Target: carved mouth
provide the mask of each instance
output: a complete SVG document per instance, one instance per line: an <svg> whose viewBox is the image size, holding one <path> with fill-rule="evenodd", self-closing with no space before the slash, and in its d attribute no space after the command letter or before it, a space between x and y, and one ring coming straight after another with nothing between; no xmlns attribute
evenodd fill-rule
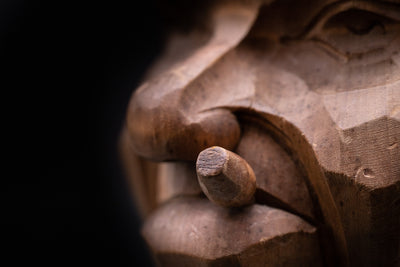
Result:
<svg viewBox="0 0 400 267"><path fill-rule="evenodd" d="M198 190L194 189L194 183L198 188L194 165L185 163L177 163L179 167L168 173L163 179L177 185L177 180L189 186L162 198L168 199L147 221L143 229L144 237L155 253L162 266L175 266L180 265L184 262L191 266L202 263L206 266L217 264L234 264L246 266L268 262L272 260L278 264L306 264L320 265L322 261L317 227L313 226L316 222L315 209L304 178L304 172L292 154L280 144L268 129L268 125L260 119L251 115L241 114L239 118L242 133L240 141L236 148L235 152L247 161L254 170L257 180L257 189L255 195L255 203L241 208L227 208L221 207L211 202ZM278 260L275 255L282 255Z"/></svg>

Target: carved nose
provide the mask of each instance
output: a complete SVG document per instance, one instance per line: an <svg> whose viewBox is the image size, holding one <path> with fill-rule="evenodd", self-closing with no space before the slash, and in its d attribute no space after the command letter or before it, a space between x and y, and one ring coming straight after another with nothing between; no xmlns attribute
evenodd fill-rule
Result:
<svg viewBox="0 0 400 267"><path fill-rule="evenodd" d="M227 207L239 207L251 203L253 200L253 196L256 189L256 178L254 172L248 163L242 158L236 154L221 147L215 146L204 150L197 156L196 169L200 186L207 197L213 202L219 205Z"/></svg>

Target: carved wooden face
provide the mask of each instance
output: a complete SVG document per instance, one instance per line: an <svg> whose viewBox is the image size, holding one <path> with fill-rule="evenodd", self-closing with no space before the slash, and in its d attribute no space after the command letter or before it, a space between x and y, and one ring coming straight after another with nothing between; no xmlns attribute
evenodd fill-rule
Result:
<svg viewBox="0 0 400 267"><path fill-rule="evenodd" d="M362 266L399 265L400 243L400 151L398 143L400 138L400 4L396 1L281 1L271 3L252 1L215 4L209 13L210 32L201 33L194 30L191 36L173 36L164 57L156 64L148 80L133 95L128 113L127 126L130 144L137 154L148 159L174 161L161 165L156 184L155 198L166 202L145 222L144 236L162 264L200 263L206 266L216 264L232 264L256 266L291 264L308 265L349 263ZM253 168L257 182L254 204L239 209L219 207L203 196L197 183L194 161L202 150L217 145L237 153Z"/></svg>

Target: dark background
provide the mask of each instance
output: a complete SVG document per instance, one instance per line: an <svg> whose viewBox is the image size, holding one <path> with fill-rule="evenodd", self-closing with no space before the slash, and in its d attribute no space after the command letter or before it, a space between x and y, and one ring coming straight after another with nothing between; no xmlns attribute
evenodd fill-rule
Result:
<svg viewBox="0 0 400 267"><path fill-rule="evenodd" d="M158 1L154 0L117 2L87 1L43 1L1 0L0 5L0 29L2 108L3 156L1 184L1 238L3 260L13 266L37 263L41 266L79 265L83 264L117 266L151 266L151 260L146 247L139 234L140 222L130 196L120 168L116 145L119 132L123 124L127 104L132 91L138 86L145 71L162 50L166 34L174 27L186 32L195 18L188 10L197 10L200 4L190 1Z"/></svg>

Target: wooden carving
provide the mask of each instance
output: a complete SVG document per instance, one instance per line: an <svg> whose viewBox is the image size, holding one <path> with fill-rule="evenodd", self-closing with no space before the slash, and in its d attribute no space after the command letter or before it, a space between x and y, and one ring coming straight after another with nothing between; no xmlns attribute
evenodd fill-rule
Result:
<svg viewBox="0 0 400 267"><path fill-rule="evenodd" d="M149 72L146 81L133 93L121 141L121 149L125 166L144 220L143 235L160 266L400 266L400 2L396 0L312 0L238 1L213 1L203 15L205 24L194 28L190 34L173 34L164 54Z"/></svg>

